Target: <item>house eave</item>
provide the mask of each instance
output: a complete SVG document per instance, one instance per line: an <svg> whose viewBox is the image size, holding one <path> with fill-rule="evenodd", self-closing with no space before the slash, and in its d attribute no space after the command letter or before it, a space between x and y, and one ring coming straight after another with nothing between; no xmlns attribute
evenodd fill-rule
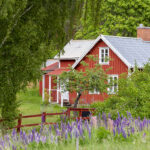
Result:
<svg viewBox="0 0 150 150"><path fill-rule="evenodd" d="M131 65L118 51L114 48L116 47L112 47L114 46L103 36L105 35L101 35L99 36L98 36L96 40L94 42L84 54L83 52L83 55L73 64L72 68L74 69L80 62L88 53L97 43L98 42L101 40L102 40L107 44L109 48L111 48L114 53L125 63L125 66L126 64L129 69L131 66Z"/></svg>

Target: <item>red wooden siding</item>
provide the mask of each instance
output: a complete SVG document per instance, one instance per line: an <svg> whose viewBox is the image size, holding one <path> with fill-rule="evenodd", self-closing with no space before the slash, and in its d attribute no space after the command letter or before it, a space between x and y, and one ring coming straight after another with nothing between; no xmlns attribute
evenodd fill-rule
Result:
<svg viewBox="0 0 150 150"><path fill-rule="evenodd" d="M51 100L55 102L57 101L57 90L56 92L57 88L56 78L57 77L53 76L51 78L51 90L52 88L51 95Z"/></svg>
<svg viewBox="0 0 150 150"><path fill-rule="evenodd" d="M110 48L109 50L109 55L112 60L109 63L109 65L104 65L102 66L104 70L105 70L111 67L112 69L107 72L107 74L116 74L120 75L122 73L128 72L128 68L121 60ZM87 94L82 95L79 103L84 103L89 104L95 101L102 101L107 97L109 96L105 94L104 95L98 94L88 94L88 91ZM92 55L96 56L96 54L99 58L99 48L102 47L108 47L103 41L99 41L93 48L86 56L88 55ZM94 62L91 60L88 59L90 58L84 57L83 60L84 61L89 64L89 65L91 68L94 67L95 62ZM75 69L81 71L81 70L84 71L85 69L85 67L81 64L79 63L76 67ZM71 94L70 92L70 102L73 103L76 97L76 94L75 93Z"/></svg>
<svg viewBox="0 0 150 150"><path fill-rule="evenodd" d="M39 93L41 97L42 95L42 78L39 82Z"/></svg>
<svg viewBox="0 0 150 150"><path fill-rule="evenodd" d="M65 67L65 68L69 67L70 64L72 66L74 64L75 60L60 60L60 67Z"/></svg>
<svg viewBox="0 0 150 150"><path fill-rule="evenodd" d="M51 92L52 101L56 101L57 99L57 94L56 90L57 84L55 81L56 77L52 77L51 80L51 89L53 89ZM48 95L49 93L49 76L47 75L45 75L45 88L47 92ZM42 87L43 89L42 78L39 82L39 92L42 97Z"/></svg>

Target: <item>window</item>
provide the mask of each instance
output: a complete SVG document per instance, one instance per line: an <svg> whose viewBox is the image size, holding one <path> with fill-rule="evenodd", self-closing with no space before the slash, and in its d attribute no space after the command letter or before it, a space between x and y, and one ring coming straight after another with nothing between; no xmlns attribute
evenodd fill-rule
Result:
<svg viewBox="0 0 150 150"><path fill-rule="evenodd" d="M100 94L100 92L98 90L97 92L95 88L94 91L89 91L89 94Z"/></svg>
<svg viewBox="0 0 150 150"><path fill-rule="evenodd" d="M111 94L115 94L118 89L118 75L109 75L108 84L109 82L110 87L108 89L108 93Z"/></svg>
<svg viewBox="0 0 150 150"><path fill-rule="evenodd" d="M109 48L107 47L102 47L100 48L99 49L99 63L102 64L109 64Z"/></svg>

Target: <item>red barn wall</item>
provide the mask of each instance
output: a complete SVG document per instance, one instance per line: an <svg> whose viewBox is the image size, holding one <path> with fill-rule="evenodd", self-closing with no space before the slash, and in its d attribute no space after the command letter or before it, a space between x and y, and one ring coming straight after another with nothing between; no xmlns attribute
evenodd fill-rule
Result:
<svg viewBox="0 0 150 150"><path fill-rule="evenodd" d="M42 78L39 82L39 93L41 97L42 95Z"/></svg>
<svg viewBox="0 0 150 150"><path fill-rule="evenodd" d="M72 66L74 64L75 60L60 60L60 67L65 67L65 68L70 66L68 65Z"/></svg>
<svg viewBox="0 0 150 150"><path fill-rule="evenodd" d="M111 69L106 73L109 74L116 74L120 75L122 73L128 73L128 68L116 54L110 49L109 50L109 55L112 60L109 61L109 65L102 65L102 68L105 70L109 68L113 68ZM102 101L109 96L106 94L103 95L99 94L88 94L88 91L87 94L82 95L80 99L80 102L78 103L86 104L84 103L89 104L95 101ZM96 56L96 54L99 58L99 48L102 47L108 47L103 41L99 41L86 56L88 55L92 55ZM93 68L95 63L95 62L86 57L84 57L83 60L84 61L89 64L90 67ZM85 68L80 62L76 67L75 69L79 71L83 70L84 72ZM76 95L75 93L71 94L71 92L69 96L70 98L70 102L73 103L74 103L75 97L76 99Z"/></svg>
<svg viewBox="0 0 150 150"><path fill-rule="evenodd" d="M57 94L56 90L57 84L55 81L56 77L51 77L51 89L52 89L51 93L52 101L57 101ZM49 76L47 75L45 75L45 89L47 92L48 95L49 93ZM42 97L42 90L43 86L42 81L43 78L41 78L41 80L39 82L39 92Z"/></svg>
<svg viewBox="0 0 150 150"><path fill-rule="evenodd" d="M57 101L57 90L56 92L57 88L56 77L52 76L51 79L51 89L52 89L51 93L51 97L52 99L51 100L55 102Z"/></svg>

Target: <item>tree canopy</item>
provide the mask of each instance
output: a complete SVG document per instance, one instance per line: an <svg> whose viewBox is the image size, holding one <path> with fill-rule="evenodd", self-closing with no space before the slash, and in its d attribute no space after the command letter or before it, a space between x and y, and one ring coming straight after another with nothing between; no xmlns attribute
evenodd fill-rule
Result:
<svg viewBox="0 0 150 150"><path fill-rule="evenodd" d="M101 93L102 95L104 92L107 93L107 87L110 85L106 84L107 82L107 76L106 71L104 71L99 63L99 59L98 58L91 55L88 56L89 61L92 60L95 64L93 68L91 68L89 64L83 61L80 63L84 66L84 70L79 71L74 69L70 68L71 70L67 72L62 73L59 78L61 87L62 87L63 91L65 91L76 92L77 94L76 101L75 99L74 107L77 107L78 102L82 94L86 92L92 92L96 91Z"/></svg>
<svg viewBox="0 0 150 150"><path fill-rule="evenodd" d="M150 81L150 62L148 62L144 67L142 71L140 70L136 67L134 71L135 72L132 72L130 76L127 76L127 74L122 74L118 82L118 91L116 94L116 95L111 96L103 103L96 103L91 106L97 108L98 112L104 112L111 113L114 117L117 113L118 112L122 114L125 115L127 111L132 113L132 115L137 117L140 116L143 118L146 117L150 117L150 108L149 110L150 104L150 87L149 89Z"/></svg>
<svg viewBox="0 0 150 150"><path fill-rule="evenodd" d="M87 11L82 13L81 23L78 27L78 30L76 34L76 39L88 39L95 38L100 34L113 35L126 36L135 37L136 35L136 29L139 25L140 24L144 24L145 26L149 26L150 22L150 1L148 0L120 0L94 0L88 3L85 3L85 7L88 7ZM98 17L92 17L96 15ZM93 7L92 8L92 9L89 8Z"/></svg>
<svg viewBox="0 0 150 150"><path fill-rule="evenodd" d="M35 80L40 76L40 68L42 63L48 58L52 57L56 52L53 50L61 49L65 42L71 37L72 33L72 27L75 21L80 14L80 7L82 7L82 0L46 0L2 0L0 3L0 100L1 116L10 123L17 114L16 94L19 90L26 86L28 82ZM11 122L9 126L12 126Z"/></svg>

